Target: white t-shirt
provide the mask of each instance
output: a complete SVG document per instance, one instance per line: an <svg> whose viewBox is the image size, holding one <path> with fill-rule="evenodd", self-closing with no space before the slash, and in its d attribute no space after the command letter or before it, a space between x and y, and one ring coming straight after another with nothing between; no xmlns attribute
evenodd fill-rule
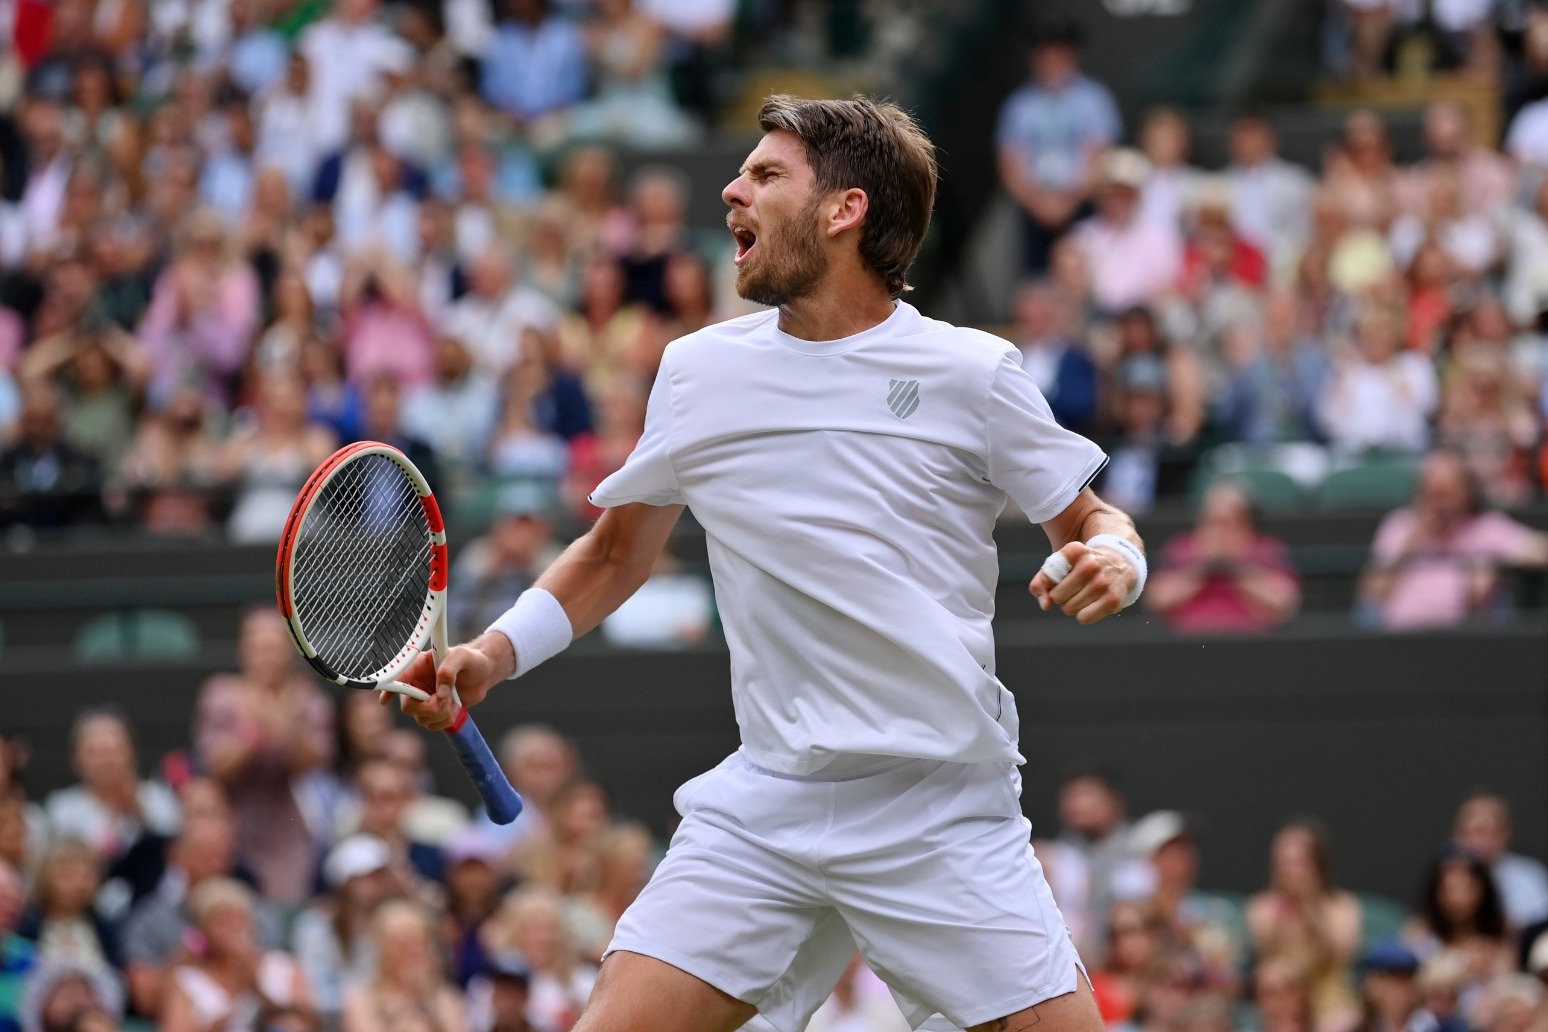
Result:
<svg viewBox="0 0 1548 1032"><path fill-rule="evenodd" d="M927 318L903 302L886 321L855 336L828 342L803 341L778 330L776 311L760 312L693 333L669 345L649 401L645 432L627 463L593 492L595 505L686 503L705 529L717 598L731 654L733 698L746 756L757 765L790 775L853 773L895 757L1020 762L1015 700L995 677L991 620L999 569L991 531L1009 496L1036 523L1063 511L1106 461L1096 445L1058 426L1011 343Z"/></svg>

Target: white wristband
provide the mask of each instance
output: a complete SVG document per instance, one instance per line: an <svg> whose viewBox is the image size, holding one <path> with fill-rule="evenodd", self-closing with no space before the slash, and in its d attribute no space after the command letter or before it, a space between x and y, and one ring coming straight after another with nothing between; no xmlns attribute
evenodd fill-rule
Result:
<svg viewBox="0 0 1548 1032"><path fill-rule="evenodd" d="M1124 602L1124 608L1131 606L1140 596L1147 580L1148 566L1144 552L1127 539L1115 534L1104 533L1096 535L1084 543L1091 548L1108 548L1116 551L1127 559L1138 575L1136 582Z"/></svg>
<svg viewBox="0 0 1548 1032"><path fill-rule="evenodd" d="M486 632L500 632L510 640L516 658L516 668L511 678L518 677L567 648L573 640L573 629L568 617L556 597L546 589L531 588L521 594L513 605L490 625Z"/></svg>

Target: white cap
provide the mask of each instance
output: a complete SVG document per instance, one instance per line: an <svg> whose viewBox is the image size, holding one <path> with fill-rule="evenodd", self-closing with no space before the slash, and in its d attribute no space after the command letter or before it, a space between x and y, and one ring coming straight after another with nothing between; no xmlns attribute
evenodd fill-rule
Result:
<svg viewBox="0 0 1548 1032"><path fill-rule="evenodd" d="M1152 166L1149 160L1140 152L1131 148L1116 148L1106 152L1100 160L1099 168L1101 184L1105 186L1122 186L1137 190L1142 189L1151 176Z"/></svg>
<svg viewBox="0 0 1548 1032"><path fill-rule="evenodd" d="M362 833L353 835L339 842L329 853L323 865L323 873L329 885L337 889L353 878L373 873L389 866L391 854L389 846L378 836Z"/></svg>
<svg viewBox="0 0 1548 1032"><path fill-rule="evenodd" d="M1178 811L1160 810L1149 814L1134 823L1129 834L1129 847L1134 856L1149 857L1166 844L1188 833L1187 820Z"/></svg>

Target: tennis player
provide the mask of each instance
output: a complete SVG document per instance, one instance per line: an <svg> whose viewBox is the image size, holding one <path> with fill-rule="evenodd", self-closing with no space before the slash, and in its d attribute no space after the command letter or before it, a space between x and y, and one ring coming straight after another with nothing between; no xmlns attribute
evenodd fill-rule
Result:
<svg viewBox="0 0 1548 1032"><path fill-rule="evenodd" d="M411 675L435 700L406 707L428 729L449 723L451 687L475 704L503 679L526 672L599 624L643 583L686 504L703 526L730 653L741 749L675 793L682 821L663 863L620 923L578 1032L727 1032L759 1017L780 1032L801 1032L858 947L917 1028L1101 1032L1102 1025L1073 945L1034 855L1019 801L1018 721L1013 697L995 678L991 619L999 566L991 531L1008 498L1043 528L1071 568L1056 584L1041 572L1030 587L1040 603L1092 624L1135 602L1145 580L1146 560L1130 519L1098 499L1088 487L1106 460L1096 445L1059 427L1007 341L926 318L899 297L929 224L938 175L932 143L902 109L864 99L810 101L775 95L760 110L761 140L724 192L741 296L772 308L684 336L668 346L648 403L645 432L629 460L591 496L606 513L483 635Z"/></svg>

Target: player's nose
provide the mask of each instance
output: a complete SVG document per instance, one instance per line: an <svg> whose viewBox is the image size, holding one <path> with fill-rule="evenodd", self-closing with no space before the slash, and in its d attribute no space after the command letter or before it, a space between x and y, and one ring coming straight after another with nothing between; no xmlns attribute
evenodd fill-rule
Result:
<svg viewBox="0 0 1548 1032"><path fill-rule="evenodd" d="M727 205L733 208L742 208L748 206L750 200L746 190L745 177L739 175L729 183L722 191L722 198Z"/></svg>

